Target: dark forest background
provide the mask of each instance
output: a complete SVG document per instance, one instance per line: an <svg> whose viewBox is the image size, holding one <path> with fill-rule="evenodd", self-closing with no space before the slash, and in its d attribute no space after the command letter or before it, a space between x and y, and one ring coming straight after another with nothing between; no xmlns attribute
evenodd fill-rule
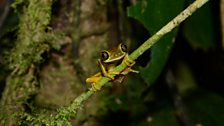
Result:
<svg viewBox="0 0 224 126"><path fill-rule="evenodd" d="M134 50L163 26L193 2L193 0L0 0L0 96L1 100L0 105L0 125L34 125L37 120L29 118L26 114L44 116L56 113L58 108L69 105L76 97L92 86L85 83L85 79L100 70L97 63L100 51L114 47L121 43L127 44L129 54ZM224 4L223 0L211 0L171 32L164 37L149 50L137 59L134 69L139 70L139 74L131 73L127 75L122 83L108 83L104 88L89 99L81 106L76 116L71 118L70 123L76 126L115 126L119 125L144 126L224 126L224 95L223 91L224 77L224 35Z"/></svg>

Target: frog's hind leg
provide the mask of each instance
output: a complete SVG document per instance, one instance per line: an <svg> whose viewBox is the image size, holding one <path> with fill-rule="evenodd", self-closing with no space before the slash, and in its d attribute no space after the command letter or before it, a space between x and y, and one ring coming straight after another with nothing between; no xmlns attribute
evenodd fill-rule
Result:
<svg viewBox="0 0 224 126"><path fill-rule="evenodd" d="M99 84L98 86L96 82L100 80L102 77L102 76L101 72L99 72L94 75L86 79L86 83L90 83L92 86L93 91L98 91L102 88L101 87Z"/></svg>
<svg viewBox="0 0 224 126"><path fill-rule="evenodd" d="M94 75L86 79L86 83L95 83L96 82L102 77L101 72L99 72Z"/></svg>

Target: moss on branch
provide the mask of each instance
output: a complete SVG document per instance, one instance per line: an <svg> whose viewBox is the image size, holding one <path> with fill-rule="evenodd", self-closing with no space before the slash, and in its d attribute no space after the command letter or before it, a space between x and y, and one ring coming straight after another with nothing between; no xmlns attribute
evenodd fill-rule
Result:
<svg viewBox="0 0 224 126"><path fill-rule="evenodd" d="M173 30L176 27L193 13L199 8L205 4L209 0L196 0L196 1L183 11L171 21L157 32L157 33L147 40L128 57L132 60L135 60L141 55L148 49L156 43L161 38L166 34ZM48 123L54 121L53 125L59 125L64 123L68 124L68 122L70 118L75 116L77 112L77 110L81 107L83 102L87 100L90 96L94 94L95 93L92 89L88 91L83 93L72 102L69 106L60 108L57 114L47 121ZM102 77L97 83L99 83L96 85L104 86L110 79L106 77ZM119 64L114 70L114 72L118 73L125 69L127 66L123 64ZM29 115L29 116L33 117L30 115Z"/></svg>

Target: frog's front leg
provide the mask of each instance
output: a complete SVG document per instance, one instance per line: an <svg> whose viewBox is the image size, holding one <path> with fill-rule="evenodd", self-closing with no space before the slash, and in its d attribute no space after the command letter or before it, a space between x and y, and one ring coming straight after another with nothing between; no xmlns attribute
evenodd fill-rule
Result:
<svg viewBox="0 0 224 126"><path fill-rule="evenodd" d="M128 66L128 67L120 73L123 75L125 75L129 73L130 72L139 73L139 71L131 69L131 68L136 62L132 60L130 60L128 54L126 54L122 62L122 64L124 64Z"/></svg>
<svg viewBox="0 0 224 126"><path fill-rule="evenodd" d="M115 75L117 74L109 71L111 70L107 70L105 66L104 65L101 60L98 60L99 64L100 67L102 72L103 76L107 77L113 80L114 80L114 75Z"/></svg>

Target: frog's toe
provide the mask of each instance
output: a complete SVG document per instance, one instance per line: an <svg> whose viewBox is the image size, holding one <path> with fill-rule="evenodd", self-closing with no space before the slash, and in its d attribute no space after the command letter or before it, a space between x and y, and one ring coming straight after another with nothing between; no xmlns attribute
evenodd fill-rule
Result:
<svg viewBox="0 0 224 126"><path fill-rule="evenodd" d="M130 72L137 73L139 73L139 71L137 70L130 69Z"/></svg>
<svg viewBox="0 0 224 126"><path fill-rule="evenodd" d="M114 78L114 75L117 75L113 73L111 74L104 75L107 77L111 79L112 80L114 80L115 76Z"/></svg>
<svg viewBox="0 0 224 126"><path fill-rule="evenodd" d="M92 90L95 92L101 90L101 86L97 85L95 84L97 83L93 83L92 86Z"/></svg>
<svg viewBox="0 0 224 126"><path fill-rule="evenodd" d="M130 67L134 65L135 63L135 61L129 59L128 55L126 55L123 60L122 63Z"/></svg>
<svg viewBox="0 0 224 126"><path fill-rule="evenodd" d="M120 73L123 75L125 75L131 72L135 73L139 73L139 71L131 69L131 67L129 67L127 68Z"/></svg>

